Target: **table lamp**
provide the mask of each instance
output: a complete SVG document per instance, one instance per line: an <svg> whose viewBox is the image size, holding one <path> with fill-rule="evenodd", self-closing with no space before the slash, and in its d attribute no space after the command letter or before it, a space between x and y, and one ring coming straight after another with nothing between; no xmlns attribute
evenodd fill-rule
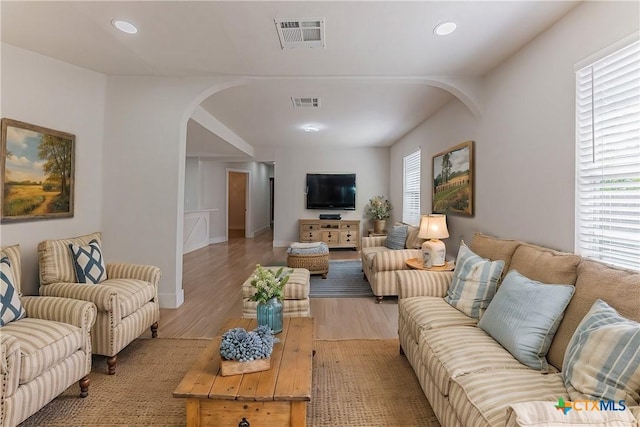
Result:
<svg viewBox="0 0 640 427"><path fill-rule="evenodd" d="M448 238L449 235L446 223L446 216L441 214L430 214L421 216L418 238L427 239L422 245L423 259L423 263L425 267L436 266L444 266L446 263L445 259L446 255L446 248L444 243L440 239Z"/></svg>

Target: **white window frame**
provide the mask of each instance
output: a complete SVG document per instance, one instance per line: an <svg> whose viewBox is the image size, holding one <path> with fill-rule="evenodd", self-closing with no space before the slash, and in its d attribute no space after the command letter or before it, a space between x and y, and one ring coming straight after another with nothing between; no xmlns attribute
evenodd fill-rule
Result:
<svg viewBox="0 0 640 427"><path fill-rule="evenodd" d="M403 194L402 198L403 202L402 221L407 224L418 226L420 221L420 193L421 171L421 149L420 149L403 157Z"/></svg>
<svg viewBox="0 0 640 427"><path fill-rule="evenodd" d="M640 42L636 36L618 44L576 66L576 190L575 194L576 212L575 253L609 264L634 270L640 270Z"/></svg>

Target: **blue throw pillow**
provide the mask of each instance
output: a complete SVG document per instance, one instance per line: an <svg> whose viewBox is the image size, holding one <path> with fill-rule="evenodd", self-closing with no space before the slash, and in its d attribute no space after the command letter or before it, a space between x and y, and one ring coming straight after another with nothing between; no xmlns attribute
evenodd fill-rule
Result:
<svg viewBox="0 0 640 427"><path fill-rule="evenodd" d="M385 241L385 246L390 249L397 250L404 249L407 237L408 229L408 225L399 225L401 226L396 226L389 232Z"/></svg>
<svg viewBox="0 0 640 427"><path fill-rule="evenodd" d="M88 283L97 284L107 279L106 270L100 246L97 240L92 239L87 246L78 246L72 243L68 245L73 257L75 270L78 283Z"/></svg>
<svg viewBox="0 0 640 427"><path fill-rule="evenodd" d="M504 267L504 261L500 260L493 261L480 257L472 251L462 242L457 256L453 279L446 296L445 301L470 317L480 319L494 296L497 288L497 283Z"/></svg>
<svg viewBox="0 0 640 427"><path fill-rule="evenodd" d="M629 407L640 404L640 323L624 318L605 302L601 300L597 300L578 326L566 349L562 370L566 386L571 400L592 400L625 401Z"/></svg>
<svg viewBox="0 0 640 427"><path fill-rule="evenodd" d="M513 269L506 276L501 286L477 325L490 335L523 364L534 369L544 372L548 372L548 363L546 358L551 342L562 319L566 308L574 293L574 287L570 285L552 284L545 284L526 278Z"/></svg>
<svg viewBox="0 0 640 427"><path fill-rule="evenodd" d="M0 327L5 325L14 320L17 320L26 316L26 313L22 305L17 291L14 284L14 280L9 257L5 256L0 259Z"/></svg>

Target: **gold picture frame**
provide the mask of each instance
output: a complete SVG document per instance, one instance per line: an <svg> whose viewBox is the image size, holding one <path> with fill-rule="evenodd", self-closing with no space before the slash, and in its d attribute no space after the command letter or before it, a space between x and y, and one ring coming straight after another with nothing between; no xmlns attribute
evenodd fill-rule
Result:
<svg viewBox="0 0 640 427"><path fill-rule="evenodd" d="M432 212L449 215L453 214L467 216L474 216L474 158L473 141L467 141L433 156L432 167L433 174L432 189Z"/></svg>
<svg viewBox="0 0 640 427"><path fill-rule="evenodd" d="M2 187L1 222L5 222L74 217L74 165L75 135L10 119L3 118L1 122L2 168L0 172L0 182Z"/></svg>

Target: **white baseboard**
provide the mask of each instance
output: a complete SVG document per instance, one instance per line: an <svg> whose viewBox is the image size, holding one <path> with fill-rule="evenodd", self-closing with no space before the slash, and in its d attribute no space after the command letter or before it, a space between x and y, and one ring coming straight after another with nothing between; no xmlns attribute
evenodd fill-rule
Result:
<svg viewBox="0 0 640 427"><path fill-rule="evenodd" d="M159 302L161 308L177 308L181 306L184 302L184 290L181 288L178 294L158 294Z"/></svg>
<svg viewBox="0 0 640 427"><path fill-rule="evenodd" d="M226 242L227 240L228 239L224 236L218 236L209 239L209 244L213 244Z"/></svg>
<svg viewBox="0 0 640 427"><path fill-rule="evenodd" d="M275 241L274 239L273 243L273 247L288 247L294 242L290 241Z"/></svg>

